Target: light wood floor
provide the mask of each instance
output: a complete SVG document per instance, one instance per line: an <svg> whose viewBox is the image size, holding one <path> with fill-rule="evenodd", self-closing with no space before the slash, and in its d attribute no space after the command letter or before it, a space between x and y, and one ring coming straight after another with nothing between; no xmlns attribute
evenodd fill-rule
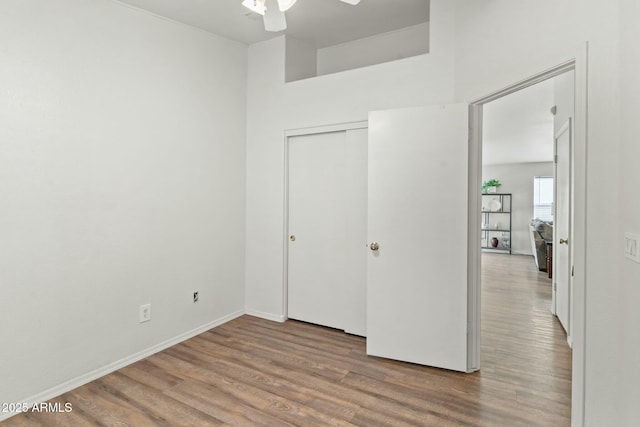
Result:
<svg viewBox="0 0 640 427"><path fill-rule="evenodd" d="M104 425L133 426L223 425L374 426L564 426L570 424L571 356L560 323L550 315L550 279L536 270L531 257L483 254L482 370L476 373L463 374L365 356L365 339L334 330L294 321L281 324L244 316L61 396L52 402L72 403L73 411L67 414L22 414L4 422L7 426Z"/></svg>

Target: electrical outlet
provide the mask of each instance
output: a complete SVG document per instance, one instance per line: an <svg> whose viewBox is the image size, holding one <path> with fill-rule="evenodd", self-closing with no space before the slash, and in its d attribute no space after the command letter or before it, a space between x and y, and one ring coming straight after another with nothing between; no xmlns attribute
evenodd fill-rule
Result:
<svg viewBox="0 0 640 427"><path fill-rule="evenodd" d="M630 259L640 264L640 236L635 234L626 232L624 236L625 240L624 254L626 258Z"/></svg>
<svg viewBox="0 0 640 427"><path fill-rule="evenodd" d="M197 291L193 292L193 301L194 303L198 302L199 298L199 293L200 292Z"/></svg>
<svg viewBox="0 0 640 427"><path fill-rule="evenodd" d="M139 307L139 322L141 323L146 322L151 320L151 304L144 304Z"/></svg>

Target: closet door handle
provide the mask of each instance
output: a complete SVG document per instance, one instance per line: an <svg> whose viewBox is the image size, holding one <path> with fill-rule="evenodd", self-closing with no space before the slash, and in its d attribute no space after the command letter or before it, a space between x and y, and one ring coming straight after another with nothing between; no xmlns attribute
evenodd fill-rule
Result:
<svg viewBox="0 0 640 427"><path fill-rule="evenodd" d="M568 246L568 239L560 239L559 242L559 244L567 244Z"/></svg>
<svg viewBox="0 0 640 427"><path fill-rule="evenodd" d="M376 242L372 242L369 246L372 251L376 251L379 250L379 244Z"/></svg>

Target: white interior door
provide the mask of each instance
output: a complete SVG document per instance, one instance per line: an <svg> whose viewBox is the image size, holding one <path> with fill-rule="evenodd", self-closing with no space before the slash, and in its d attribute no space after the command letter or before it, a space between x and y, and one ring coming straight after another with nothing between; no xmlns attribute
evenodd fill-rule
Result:
<svg viewBox="0 0 640 427"><path fill-rule="evenodd" d="M555 185L554 198L554 230L553 253L553 278L555 313L568 334L570 330L570 304L571 294L570 290L571 276L571 246L572 242L571 229L571 190L572 184L571 175L572 141L571 120L568 120L555 137L555 157L554 180Z"/></svg>
<svg viewBox="0 0 640 427"><path fill-rule="evenodd" d="M468 137L468 105L458 104L373 112L369 116L369 166L368 233L369 241L378 243L379 250L369 250L367 269L367 353L372 355L460 371L467 371L467 299Z"/></svg>
<svg viewBox="0 0 640 427"><path fill-rule="evenodd" d="M288 264L288 317L313 323L341 329L353 334L366 335L366 293L367 135L366 128L343 131L322 133L289 137L289 231Z"/></svg>

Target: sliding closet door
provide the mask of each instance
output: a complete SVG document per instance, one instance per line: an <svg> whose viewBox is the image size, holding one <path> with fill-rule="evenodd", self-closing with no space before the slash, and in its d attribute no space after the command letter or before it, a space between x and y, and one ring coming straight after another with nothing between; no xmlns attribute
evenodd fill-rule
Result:
<svg viewBox="0 0 640 427"><path fill-rule="evenodd" d="M288 317L299 320L341 329L353 334L366 335L366 256L367 168L367 129L350 130L288 137L289 166Z"/></svg>

